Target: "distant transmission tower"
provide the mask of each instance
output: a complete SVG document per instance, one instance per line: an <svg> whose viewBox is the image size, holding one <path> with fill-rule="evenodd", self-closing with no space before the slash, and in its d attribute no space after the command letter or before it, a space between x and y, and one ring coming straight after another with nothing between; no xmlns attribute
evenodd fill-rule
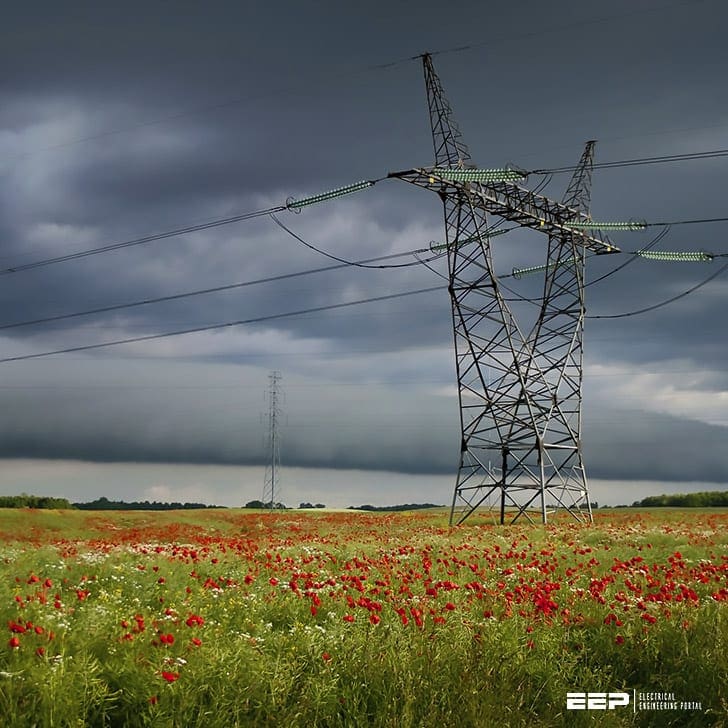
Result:
<svg viewBox="0 0 728 728"><path fill-rule="evenodd" d="M460 523L482 506L498 509L500 523L513 522L539 512L544 524L551 505L564 510L580 521L592 521L592 517L581 447L582 339L584 316L584 269L586 250L600 254L620 252L606 236L588 227L594 142L588 142L562 202L551 200L514 183L525 176L516 170L485 170L473 165L428 54L423 59L436 166L397 172L389 175L436 192L443 201L461 422L460 458L451 511L451 523ZM527 334L520 328L503 295L493 267L486 212L548 235L544 291L537 322ZM585 229L575 229L571 224L583 225Z"/></svg>
<svg viewBox="0 0 728 728"><path fill-rule="evenodd" d="M273 509L276 507L276 496L280 500L278 484L280 465L280 440L278 430L281 414L279 403L279 385L282 375L277 371L272 371L269 375L269 383L268 398L269 402L268 423L268 438L269 460L266 466L264 480L263 502L267 508Z"/></svg>

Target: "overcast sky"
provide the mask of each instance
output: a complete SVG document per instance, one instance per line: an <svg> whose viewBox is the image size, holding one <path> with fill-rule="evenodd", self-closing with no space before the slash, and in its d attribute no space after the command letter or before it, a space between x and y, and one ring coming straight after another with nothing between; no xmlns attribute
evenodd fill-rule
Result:
<svg viewBox="0 0 728 728"><path fill-rule="evenodd" d="M10 274L7 268L269 207L392 171L433 163L421 61L409 58L429 50L474 160L484 168L514 163L528 170L575 164L587 139L597 139L597 162L728 148L728 98L725 93L727 6L718 0L568 1L383 3L121 3L36 3L4 9L0 51L0 340L0 359L263 316L436 286L443 281L423 265L381 270L343 268L213 294L12 329L10 324L332 265L264 217ZM450 502L458 453L458 409L448 295L444 288L433 293L108 348L0 364L0 493L37 492L83 500L97 497L190 500L236 505L262 496L268 373L282 372L282 495L290 505L306 499L336 505L414 501ZM655 492L724 488L728 475L727 273L672 305L633 318L588 320L585 333L584 452L593 501L619 504ZM358 259L421 248L444 237L441 206L435 196L390 179L354 196L279 216L301 238L339 257ZM601 170L594 172L592 215L599 220L674 221L725 216L726 158ZM640 260L586 291L590 316L637 310L687 290L722 265L714 263L667 264ZM725 223L674 225L657 248L728 253ZM545 259L544 237L517 231L493 240L495 265L505 275L516 265L537 265ZM626 252L647 246L660 228L611 236ZM594 281L626 258L591 259L587 277ZM519 294L533 295L543 283L538 276L510 282ZM555 174L544 193L560 200L569 174Z"/></svg>

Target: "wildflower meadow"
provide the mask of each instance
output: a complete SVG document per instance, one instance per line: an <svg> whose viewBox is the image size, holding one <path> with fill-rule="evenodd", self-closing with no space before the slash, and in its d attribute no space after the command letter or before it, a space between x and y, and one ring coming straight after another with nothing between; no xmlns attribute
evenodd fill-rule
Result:
<svg viewBox="0 0 728 728"><path fill-rule="evenodd" d="M93 512L0 510L0 624L6 633L0 648L0 724L4 726L445 726L728 726L728 510L598 510L593 527L558 519L551 525L497 526L482 517L450 530L444 511L395 513L212 510L196 512ZM629 705L605 708L591 693L628 695ZM567 709L567 693L585 694L593 709Z"/></svg>

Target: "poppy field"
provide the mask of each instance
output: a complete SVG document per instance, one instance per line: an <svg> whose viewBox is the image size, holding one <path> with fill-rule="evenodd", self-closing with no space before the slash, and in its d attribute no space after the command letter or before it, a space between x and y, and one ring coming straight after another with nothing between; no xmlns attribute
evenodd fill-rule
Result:
<svg viewBox="0 0 728 728"><path fill-rule="evenodd" d="M0 510L0 627L6 630L0 648L0 725L15 726L537 726L728 725L728 514L727 510L597 510L593 527L561 519L548 526L498 526L481 517L450 530L444 511L393 513L211 510L195 512L90 512ZM628 692L631 705L612 709L567 710L567 692ZM672 695L679 709L637 709L637 695Z"/></svg>

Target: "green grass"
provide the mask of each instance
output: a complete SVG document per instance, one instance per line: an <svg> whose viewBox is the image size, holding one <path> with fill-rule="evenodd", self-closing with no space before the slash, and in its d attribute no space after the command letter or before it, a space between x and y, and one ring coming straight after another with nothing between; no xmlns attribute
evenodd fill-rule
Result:
<svg viewBox="0 0 728 728"><path fill-rule="evenodd" d="M398 726L728 726L728 599L723 597L728 571L728 513L618 510L599 514L592 528L562 520L550 526L495 527L482 517L454 530L447 527L447 513L413 512L409 514L300 512L256 513L240 510L157 512L0 511L0 625L8 627L0 649L0 725L14 726ZM703 701L701 711L566 711L567 691L672 691L678 699Z"/></svg>

